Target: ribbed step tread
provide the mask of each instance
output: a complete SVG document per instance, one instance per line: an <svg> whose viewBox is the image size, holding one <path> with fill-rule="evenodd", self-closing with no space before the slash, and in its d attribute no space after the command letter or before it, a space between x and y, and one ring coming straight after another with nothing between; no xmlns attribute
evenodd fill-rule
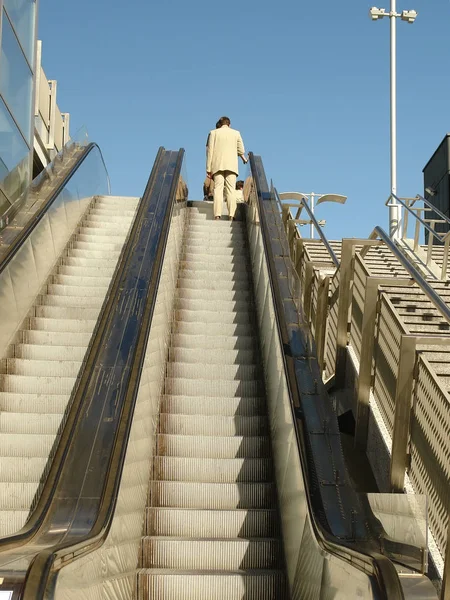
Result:
<svg viewBox="0 0 450 600"><path fill-rule="evenodd" d="M96 319L55 319L40 317L33 317L29 319L30 329L55 332L92 333L96 323Z"/></svg>
<svg viewBox="0 0 450 600"><path fill-rule="evenodd" d="M25 436L22 434L16 434L0 433L0 457L14 457L18 456L27 457L39 457L48 458L55 438L54 434L48 435L43 434L30 436Z"/></svg>
<svg viewBox="0 0 450 600"><path fill-rule="evenodd" d="M211 311L211 308L215 306L215 302L210 298L194 299L178 297L175 302L175 309L179 310L200 311ZM254 315L254 308L252 304L248 299L237 301L229 301L222 299L220 301L220 312L247 312L252 312Z"/></svg>
<svg viewBox="0 0 450 600"><path fill-rule="evenodd" d="M261 508L271 508L275 506L275 489L273 483L207 483L160 481L151 481L151 494L152 506L211 509Z"/></svg>
<svg viewBox="0 0 450 600"><path fill-rule="evenodd" d="M0 461L0 486L5 483L19 483L25 481L29 483L39 483L48 461L47 458L39 457L29 457L25 459L22 457L2 457Z"/></svg>
<svg viewBox="0 0 450 600"><path fill-rule="evenodd" d="M70 396L68 394L56 395L52 395L28 393L15 394L15 393L0 392L0 411L4 413L20 413L24 416L24 413L59 414L64 414ZM23 416L24 420L27 418Z"/></svg>
<svg viewBox="0 0 450 600"><path fill-rule="evenodd" d="M80 288L75 285L65 285L53 283L47 284L47 294L59 296L74 296L79 297L80 293ZM89 288L89 293L85 295L90 298L93 297L100 297L104 300L108 287L108 286L97 287L91 286Z"/></svg>
<svg viewBox="0 0 450 600"><path fill-rule="evenodd" d="M194 458L178 457L156 456L154 460L155 470L155 478L159 480L216 483L255 482L270 482L273 478L271 459L251 458L228 459Z"/></svg>
<svg viewBox="0 0 450 600"><path fill-rule="evenodd" d="M258 380L249 381L229 380L203 380L187 379L182 377L172 378L167 377L165 380L165 393L169 395L205 396L206 397L256 397L264 394L264 386L262 382Z"/></svg>
<svg viewBox="0 0 450 600"><path fill-rule="evenodd" d="M76 332L59 332L40 330L25 330L21 332L22 342L26 344L51 345L60 346L73 346L82 347L86 349L92 336L92 332L86 332L82 333Z"/></svg>
<svg viewBox="0 0 450 600"><path fill-rule="evenodd" d="M182 571L156 570L139 570L137 578L138 600L148 600L155 597L159 600L243 600L249 599L268 600L286 600L286 583L283 571L276 571L216 572L212 573L195 571L186 572Z"/></svg>
<svg viewBox="0 0 450 600"><path fill-rule="evenodd" d="M93 266L89 265L70 265L62 264L57 267L58 273L62 275L71 276L78 276L101 277L108 276L110 279L114 272L115 268L114 262L113 264Z"/></svg>
<svg viewBox="0 0 450 600"><path fill-rule="evenodd" d="M236 312L217 310L194 310L183 309L179 310L175 310L174 318L178 321L183 323L200 322L205 326L208 324L249 324L253 322L254 313L249 311L249 310Z"/></svg>
<svg viewBox="0 0 450 600"><path fill-rule="evenodd" d="M17 344L14 350L16 358L43 361L82 361L86 353L86 348L83 346L58 346L31 344Z"/></svg>
<svg viewBox="0 0 450 600"><path fill-rule="evenodd" d="M215 435L223 437L228 436L264 436L268 434L268 421L267 417L261 416L230 416L213 415L215 416L201 415L160 414L160 431L167 434L192 436L199 435L213 436Z"/></svg>
<svg viewBox="0 0 450 600"><path fill-rule="evenodd" d="M67 308L65 307L73 308L77 308L81 307L100 310L104 301L104 294L100 296L92 296L84 297L86 296L63 295L52 295L47 294L37 298L36 306L45 306Z"/></svg>
<svg viewBox="0 0 450 600"><path fill-rule="evenodd" d="M111 258L98 259L98 258L63 256L60 260L60 265L64 266L81 267L85 266L92 268L101 268L114 269L117 263L117 259L115 257Z"/></svg>
<svg viewBox="0 0 450 600"><path fill-rule="evenodd" d="M249 540L237 539L188 539L156 537L143 537L141 546L143 566L149 568L163 568L189 570L201 569L208 570L271 569L280 567L280 541L272 539L253 539Z"/></svg>
<svg viewBox="0 0 450 600"><path fill-rule="evenodd" d="M2 536L8 536L19 531L24 525L27 520L29 515L29 509L21 510L16 510L0 510L0 531L2 532Z"/></svg>
<svg viewBox="0 0 450 600"><path fill-rule="evenodd" d="M0 430L4 433L14 433L27 435L30 434L34 435L47 434L56 434L62 419L62 414L40 414L35 411L34 413L27 413L26 417L21 413L4 412L0 414Z"/></svg>
<svg viewBox="0 0 450 600"><path fill-rule="evenodd" d="M250 323L210 323L206 324L199 321L193 322L176 322L174 325L174 333L179 333L191 335L195 335L224 336L232 337L237 336L255 336L256 332L256 329L254 325Z"/></svg>
<svg viewBox="0 0 450 600"><path fill-rule="evenodd" d="M224 290L229 292L234 291L251 291L250 279L242 279L230 281L215 277L208 278L205 273L200 277L195 278L187 277L179 277L178 284L179 288L199 289L204 291L207 290Z"/></svg>
<svg viewBox="0 0 450 600"><path fill-rule="evenodd" d="M33 360L17 358L6 359L6 373L20 375L30 375L54 377L64 376L67 377L76 377L80 369L82 361L56 360Z"/></svg>
<svg viewBox="0 0 450 600"><path fill-rule="evenodd" d="M252 302L253 296L250 288L243 290L222 290L186 288L178 287L175 293L177 298L181 298L196 301L206 301L210 303L225 302L245 302L249 303Z"/></svg>
<svg viewBox="0 0 450 600"><path fill-rule="evenodd" d="M52 276L52 283L67 286L75 286L79 289L80 288L87 288L94 287L98 288L102 287L105 288L105 292L109 285L111 280L111 276L104 276L90 277L58 274L58 273ZM89 295L89 290L86 290L86 295Z"/></svg>
<svg viewBox="0 0 450 600"><path fill-rule="evenodd" d="M62 306L53 306L39 305L34 308L35 316L40 318L61 319L93 320L97 319L100 311L100 307L90 307L82 306L76 307Z"/></svg>
<svg viewBox="0 0 450 600"><path fill-rule="evenodd" d="M250 416L266 415L266 403L264 397L248 398L214 398L164 395L162 398L161 409L161 413L166 413L190 415L212 415L233 416L237 415Z"/></svg>
<svg viewBox="0 0 450 600"><path fill-rule="evenodd" d="M157 438L158 454L168 456L192 457L205 458L234 458L271 457L271 446L269 437L265 436L230 436L226 437L210 436L197 436L158 434Z"/></svg>
<svg viewBox="0 0 450 600"><path fill-rule="evenodd" d="M181 348L190 350L194 349L198 349L206 355L211 350L250 350L257 348L257 339L255 335L246 336L242 335L238 336L213 335L189 334L172 334L172 348Z"/></svg>
<svg viewBox="0 0 450 600"><path fill-rule="evenodd" d="M0 375L0 389L5 392L24 393L57 394L70 394L76 381L76 377L61 377L55 378L51 377L47 377L15 375Z"/></svg>
<svg viewBox="0 0 450 600"><path fill-rule="evenodd" d="M15 482L17 483L0 482L0 503L2 507L2 510L17 510L24 511L28 510L32 503L38 488L39 482Z"/></svg>
<svg viewBox="0 0 450 600"><path fill-rule="evenodd" d="M148 508L146 514L146 529L147 535L188 537L197 538L226 538L279 537L279 528L276 510L272 509L246 510L242 509L230 510L208 510L165 508Z"/></svg>
<svg viewBox="0 0 450 600"><path fill-rule="evenodd" d="M169 350L169 362L179 362L185 364L190 364L215 365L214 370L217 366L236 365L249 366L254 365L256 370L256 360L257 354L255 350L238 350L210 349L206 352L204 348L189 348L171 347ZM257 367L259 373L261 367Z"/></svg>

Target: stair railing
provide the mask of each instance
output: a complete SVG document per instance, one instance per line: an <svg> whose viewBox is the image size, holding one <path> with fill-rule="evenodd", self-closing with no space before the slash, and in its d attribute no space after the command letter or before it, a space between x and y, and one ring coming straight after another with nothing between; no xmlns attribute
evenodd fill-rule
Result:
<svg viewBox="0 0 450 600"><path fill-rule="evenodd" d="M408 218L410 214L414 217L415 229L414 227L413 250L414 254L418 252L420 245L420 234L422 229L428 233L426 265L430 266L432 259L433 249L436 242L439 246L444 245L444 250L440 278L444 282L447 278L447 271L450 247L450 218L437 209L430 201L418 194L415 198L399 198L395 194L391 194L385 205L390 206L392 199L405 208L403 220L403 226L400 237L403 241L407 239L408 224ZM435 228L437 224L448 226L449 231L445 232L438 232ZM437 217L426 218L426 213L434 213ZM422 201L423 206L415 206Z"/></svg>

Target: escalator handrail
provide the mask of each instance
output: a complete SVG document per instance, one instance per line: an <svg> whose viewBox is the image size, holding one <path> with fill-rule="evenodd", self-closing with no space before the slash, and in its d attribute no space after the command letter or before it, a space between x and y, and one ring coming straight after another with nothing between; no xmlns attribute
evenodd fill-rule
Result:
<svg viewBox="0 0 450 600"><path fill-rule="evenodd" d="M76 161L54 189L47 199L37 211L33 214L20 232L14 239L0 259L0 275L10 262L28 237L39 223L53 203L93 149L97 147L106 172L106 168L100 148L96 143L90 142L83 150Z"/></svg>
<svg viewBox="0 0 450 600"><path fill-rule="evenodd" d="M151 277L147 280L152 290L146 295L147 301L144 315L147 319L147 335L156 298L157 290L178 181L184 154L184 149L176 153L167 152L167 156L175 154L177 159L173 175L168 179L170 190L160 211L164 216L159 225L155 213L144 214L143 209L148 208L154 189L162 182L161 171L165 150L160 148L126 244L123 250L89 346L72 401L69 414L41 495L35 509L23 529L16 534L0 540L0 552L12 552L16 556L32 546L40 535L50 529L49 510L56 493L58 482L64 474L68 477L68 472L64 473L65 463L70 449L75 444L78 417L91 399L86 395L89 381L93 376L98 356L105 338L109 340L114 312L120 300L118 296L135 250L138 237L144 229L150 237L156 227L157 245L152 247L156 260L151 265ZM128 421L124 425L121 421L111 452L107 479L98 512L89 519L93 526L84 538L76 531L77 543L82 545L85 553L100 545L108 530L114 510L117 488L120 480L137 389L131 390L127 388L122 394L121 398L128 401ZM41 597L37 589L45 589L53 562L56 558L55 552L71 546L75 541L66 535L64 544L49 544L47 549L40 548L28 570L23 598ZM138 368L142 362L145 345L141 343L139 356L133 355L134 368ZM139 381L139 377L134 377L133 384ZM119 414L124 415L125 409Z"/></svg>
<svg viewBox="0 0 450 600"><path fill-rule="evenodd" d="M155 258L151 266L151 275L148 281L149 291L146 295L145 309L142 320L138 326L139 334L136 351L133 355L132 366L133 372L130 377L130 385L120 391L123 403L119 424L108 463L107 477L98 511L91 519L93 525L88 533L80 539L79 533L65 538L63 542L41 552L37 555L28 571L23 592L23 600L28 600L43 597L49 585L54 585L58 570L51 570L55 563L60 567L92 551L102 545L112 524L126 453L142 367L160 278L174 204L176 200L177 187L185 150L181 149L177 154L176 166L171 181L170 189L163 208L163 218L156 233L158 235L154 252ZM127 246L129 250L128 257L121 261L122 274L128 271L136 249L136 240L145 227L144 222L157 221L156 214L150 212L150 219L144 212L148 205L159 176L158 170L163 160L164 149L160 148L157 158L135 219ZM117 291L123 281L120 273L115 274L116 293L112 292L112 305L118 304ZM112 309L105 316L104 337L108 337L108 326L111 330ZM79 394L83 396L83 402L89 405L88 386L80 384ZM90 370L93 374L94 360ZM116 398L119 407L121 398ZM85 379L89 377L87 372Z"/></svg>
<svg viewBox="0 0 450 600"><path fill-rule="evenodd" d="M304 478L309 517L314 531L317 542L324 550L340 559L351 563L357 568L367 573L373 573L375 577L383 598L387 600L404 600L404 593L395 567L388 558L369 548L362 550L353 544L348 544L325 529L321 524L315 512L314 504L312 500L308 477L308 469L303 436L294 407L299 404L297 400L300 394L298 382L293 363L296 358L289 339L287 324L278 282L277 272L274 265L274 258L270 245L270 235L263 203L269 201L271 196L260 157L250 153L249 157L252 175L255 185L256 197L264 249L266 257L271 291L275 312L277 326L283 348L283 360L291 401L291 406L294 425ZM290 256L287 250L286 255Z"/></svg>

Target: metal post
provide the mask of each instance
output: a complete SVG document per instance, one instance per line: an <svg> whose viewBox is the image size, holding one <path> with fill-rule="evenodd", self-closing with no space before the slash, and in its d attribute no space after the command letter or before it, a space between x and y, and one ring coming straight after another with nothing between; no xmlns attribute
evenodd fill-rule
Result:
<svg viewBox="0 0 450 600"><path fill-rule="evenodd" d="M391 119L390 123L391 143L391 194L397 195L397 138L396 77L396 0L391 0L390 25L390 111ZM401 210L393 196L390 201L389 212L389 228L390 236L394 239L400 239L400 224Z"/></svg>
<svg viewBox="0 0 450 600"><path fill-rule="evenodd" d="M446 548L445 557L444 570L442 582L441 600L450 600L450 518L449 520Z"/></svg>
<svg viewBox="0 0 450 600"><path fill-rule="evenodd" d="M392 449L390 471L390 483L391 491L399 493L403 493L405 475L408 464L408 449L410 429L414 372L416 360L416 354L417 338L402 334L401 338L399 356L399 363L396 386L395 399L395 407L394 422L392 440Z"/></svg>
<svg viewBox="0 0 450 600"><path fill-rule="evenodd" d="M310 204L311 212L314 216L314 193L311 193L310 196ZM314 226L312 221L311 220L310 229L310 238L313 239L314 239Z"/></svg>
<svg viewBox="0 0 450 600"><path fill-rule="evenodd" d="M370 411L369 405L372 376L372 365L374 352L376 320L377 316L378 288L380 279L376 278L367 277L365 287L365 295L363 315L361 345L360 366L358 377L357 402L357 411L355 431L355 446L365 451L367 447L368 431Z"/></svg>

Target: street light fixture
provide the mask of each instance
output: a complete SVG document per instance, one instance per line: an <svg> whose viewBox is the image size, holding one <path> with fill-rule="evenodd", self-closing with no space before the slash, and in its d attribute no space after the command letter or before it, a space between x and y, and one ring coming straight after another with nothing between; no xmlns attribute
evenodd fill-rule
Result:
<svg viewBox="0 0 450 600"><path fill-rule="evenodd" d="M390 136L391 170L391 196L389 204L389 230L390 236L394 239L400 239L401 209L393 196L397 196L397 120L396 97L396 19L401 17L401 20L412 24L415 20L418 13L414 10L404 10L398 14L396 10L396 0L391 0L391 6L389 14L386 10L375 7L370 8L369 15L372 20L376 21L385 17L390 17L390 109L391 119Z"/></svg>
<svg viewBox="0 0 450 600"><path fill-rule="evenodd" d="M280 199L283 200L293 199L301 201L303 199L307 201L312 214L314 215L314 207L324 202L332 202L341 204L345 204L347 197L342 195L334 194L302 193L301 192L285 192L279 194ZM314 225L312 221L309 221L310 227L310 239L314 239ZM322 220L317 223L322 227L326 226L326 220ZM314 201L316 197L318 201Z"/></svg>

